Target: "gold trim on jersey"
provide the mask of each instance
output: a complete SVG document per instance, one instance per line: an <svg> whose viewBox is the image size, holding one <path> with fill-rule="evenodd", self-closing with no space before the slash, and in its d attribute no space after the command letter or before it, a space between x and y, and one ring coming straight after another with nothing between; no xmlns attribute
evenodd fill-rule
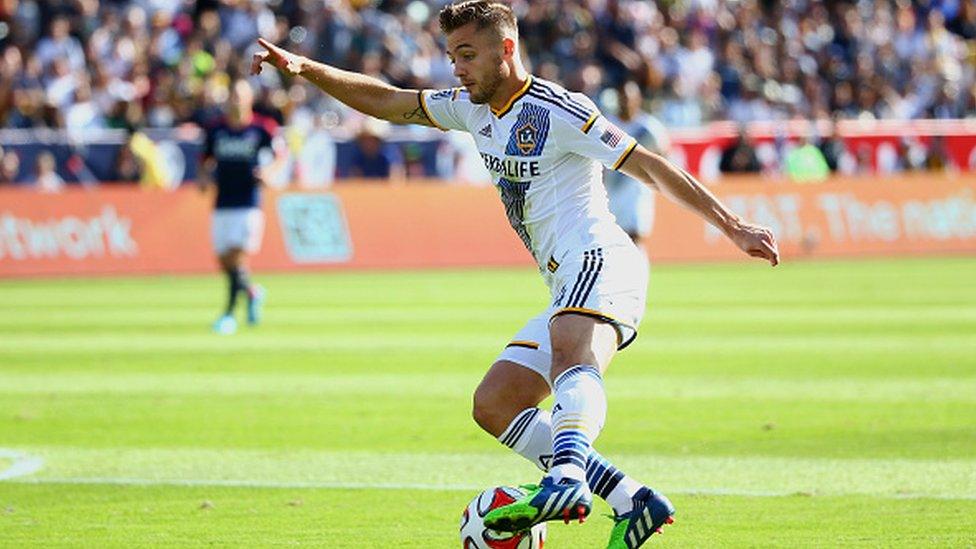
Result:
<svg viewBox="0 0 976 549"><path fill-rule="evenodd" d="M584 125L581 129L584 134L588 133L592 127L599 116L599 113L593 113L588 121Z"/></svg>
<svg viewBox="0 0 976 549"><path fill-rule="evenodd" d="M425 115L436 128L442 131L448 131L448 129L442 126L434 119L429 110L426 104L424 97L424 91L418 91L418 99L420 106L423 111Z"/></svg>
<svg viewBox="0 0 976 549"><path fill-rule="evenodd" d="M511 342L505 347L523 347L531 349L538 349L541 345L538 343L533 341L523 340L516 340Z"/></svg>
<svg viewBox="0 0 976 549"><path fill-rule="evenodd" d="M527 93L529 88L531 85L533 80L530 75L523 86L510 98L508 100L502 108L497 110L491 109L496 118L501 118L510 111L515 102Z"/></svg>
<svg viewBox="0 0 976 549"><path fill-rule="evenodd" d="M551 273L555 273L558 269L560 265L560 263L555 260L554 257L551 256L547 264L547 270Z"/></svg>
<svg viewBox="0 0 976 549"><path fill-rule="evenodd" d="M621 167L636 147L638 143L635 139L628 148L624 152L614 165L613 165L612 169L617 170Z"/></svg>
<svg viewBox="0 0 976 549"><path fill-rule="evenodd" d="M595 310L581 307L565 307L554 312L550 317L550 323L555 317L566 314L576 314L593 318L607 322L614 326L617 336L617 340L618 350L622 349L631 343L636 337L637 328L628 323L620 320L612 315ZM623 340L623 334L619 326L623 326L631 329L635 335L625 342Z"/></svg>

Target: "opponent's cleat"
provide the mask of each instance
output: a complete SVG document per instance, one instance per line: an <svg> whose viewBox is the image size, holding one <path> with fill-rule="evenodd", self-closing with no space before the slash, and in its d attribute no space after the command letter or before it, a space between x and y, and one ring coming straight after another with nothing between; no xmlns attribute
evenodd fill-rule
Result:
<svg viewBox="0 0 976 549"><path fill-rule="evenodd" d="M663 525L673 523L674 507L666 497L644 486L632 497L633 509L629 512L614 517L615 524L608 545L608 549L635 549L642 546L654 533L663 534Z"/></svg>
<svg viewBox="0 0 976 549"><path fill-rule="evenodd" d="M213 331L218 334L223 335L231 335L235 333L237 329L237 321L233 316L228 314L220 317L213 325Z"/></svg>
<svg viewBox="0 0 976 549"><path fill-rule="evenodd" d="M561 520L568 523L572 520L583 522L592 509L592 495L586 482L569 479L564 479L557 483L547 476L522 498L510 504L494 509L484 517L484 523L487 528L504 532L518 532L526 530L537 524L548 521Z"/></svg>
<svg viewBox="0 0 976 549"><path fill-rule="evenodd" d="M261 319L264 304L266 297L266 290L261 286L255 284L248 297L247 310L247 320L249 325L253 326L259 324Z"/></svg>

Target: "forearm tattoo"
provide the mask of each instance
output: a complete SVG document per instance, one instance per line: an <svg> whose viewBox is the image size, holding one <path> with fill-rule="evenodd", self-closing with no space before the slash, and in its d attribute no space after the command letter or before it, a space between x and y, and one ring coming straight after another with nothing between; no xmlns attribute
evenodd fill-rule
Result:
<svg viewBox="0 0 976 549"><path fill-rule="evenodd" d="M423 107L422 102L421 92L418 91L417 97L418 99L418 107L412 111L407 112L402 115L404 120L407 121L417 123L425 123L429 125L430 121Z"/></svg>

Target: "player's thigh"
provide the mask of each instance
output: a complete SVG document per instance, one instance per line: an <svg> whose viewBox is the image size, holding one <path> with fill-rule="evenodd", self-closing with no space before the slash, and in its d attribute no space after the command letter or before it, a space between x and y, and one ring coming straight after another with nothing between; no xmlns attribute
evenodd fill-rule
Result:
<svg viewBox="0 0 976 549"><path fill-rule="evenodd" d="M223 256L232 250L240 250L247 254L256 253L260 248L264 230L264 214L259 208L230 208L216 210L213 215L212 230L211 234L214 248L218 255Z"/></svg>
<svg viewBox="0 0 976 549"><path fill-rule="evenodd" d="M549 384L551 363L551 355L549 345L549 311L546 310L529 320L515 335L498 356L475 392L474 399L474 416L479 425L497 436L505 429L516 415L526 408L535 406L550 394L551 388Z"/></svg>
<svg viewBox="0 0 976 549"><path fill-rule="evenodd" d="M568 256L558 268L549 329L553 379L568 367L580 364L594 365L604 372L616 350L624 348L636 338L637 330L645 310L648 275L647 259L630 242L605 248L599 247L575 252Z"/></svg>
<svg viewBox="0 0 976 549"><path fill-rule="evenodd" d="M601 373L605 372L618 348L619 335L617 330L610 322L587 315L568 313L554 317L550 324L551 347L553 351L550 376L553 380L567 369L580 364L596 366Z"/></svg>
<svg viewBox="0 0 976 549"><path fill-rule="evenodd" d="M550 394L549 383L538 373L520 364L506 360L498 360L491 367L475 391L473 413L475 420L487 431L496 437L501 435L519 413L528 408L536 406Z"/></svg>

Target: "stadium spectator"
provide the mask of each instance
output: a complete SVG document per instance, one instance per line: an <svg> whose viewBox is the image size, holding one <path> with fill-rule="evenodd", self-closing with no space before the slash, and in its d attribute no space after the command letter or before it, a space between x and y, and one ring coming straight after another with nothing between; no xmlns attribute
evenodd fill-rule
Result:
<svg viewBox="0 0 976 549"><path fill-rule="evenodd" d="M58 174L56 170L56 161L54 156L51 152L44 151L37 156L35 170L35 183L36 187L40 192L51 193L55 193L61 191L64 186L64 181Z"/></svg>
<svg viewBox="0 0 976 549"><path fill-rule="evenodd" d="M826 130L820 137L818 146L826 162L829 169L833 172L849 175L854 172L856 166L856 162L853 156L848 150L842 139L836 134L836 120L829 120L825 122Z"/></svg>
<svg viewBox="0 0 976 549"><path fill-rule="evenodd" d="M347 176L368 179L376 179L396 182L405 179L405 168L402 155L396 146L383 140L389 135L389 123L372 118L364 118L355 140Z"/></svg>
<svg viewBox="0 0 976 549"><path fill-rule="evenodd" d="M604 181L607 191L610 210L617 222L643 253L642 241L651 234L653 227L655 204L654 192L645 184L622 173L614 170L604 173ZM639 85L634 80L628 80L617 89L616 98L616 115L609 118L612 122L650 151L666 157L670 148L670 140L667 130L661 122L642 109L642 97Z"/></svg>
<svg viewBox="0 0 976 549"><path fill-rule="evenodd" d="M724 150L720 162L720 171L727 173L759 173L762 168L754 147L749 140L745 127L740 127L736 140L732 145Z"/></svg>
<svg viewBox="0 0 976 549"><path fill-rule="evenodd" d="M12 150L5 151L0 147L0 185L4 185L8 186L20 183L19 179L20 163L20 159L16 152Z"/></svg>
<svg viewBox="0 0 976 549"><path fill-rule="evenodd" d="M811 183L825 181L830 173L830 169L822 152L814 143L815 137L808 136L803 142L787 151L784 161L784 166L786 174L791 180L800 183Z"/></svg>

